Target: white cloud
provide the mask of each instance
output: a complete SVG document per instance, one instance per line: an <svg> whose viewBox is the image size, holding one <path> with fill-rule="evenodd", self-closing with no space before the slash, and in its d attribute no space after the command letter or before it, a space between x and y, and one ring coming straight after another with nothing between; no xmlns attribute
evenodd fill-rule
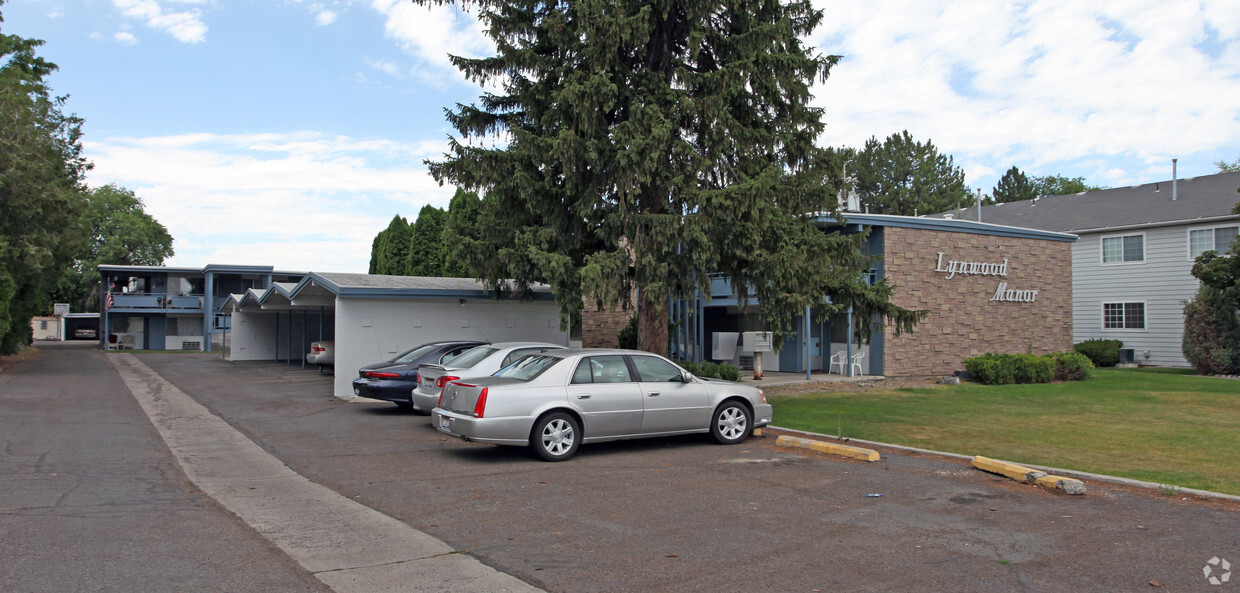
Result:
<svg viewBox="0 0 1240 593"><path fill-rule="evenodd" d="M143 21L151 28L166 32L178 40L187 43L196 43L203 42L208 28L201 18L201 13L198 9L176 12L166 12L157 0L112 0L114 6L120 9L125 16ZM198 3L196 2L181 2L185 3Z"/></svg>
<svg viewBox="0 0 1240 593"><path fill-rule="evenodd" d="M315 21L317 25L322 26L330 25L336 21L338 17L337 13L330 10L322 10L315 15Z"/></svg>
<svg viewBox="0 0 1240 593"><path fill-rule="evenodd" d="M445 207L454 190L439 186L426 172L421 160L444 152L443 141L408 144L379 139L356 139L311 132L288 134L223 135L199 134L143 138L113 138L84 144L95 166L90 179L92 186L115 182L133 190L145 202L147 211L168 228L176 241L171 265L204 265L208 263L265 264L289 269L360 272L366 270L373 236L387 226L394 213L413 218L425 203Z"/></svg>
<svg viewBox="0 0 1240 593"><path fill-rule="evenodd" d="M372 0L371 6L385 17L385 35L395 40L401 48L424 63L428 68L418 68L418 74L436 84L442 84L448 80L461 80L461 76L449 60L448 54L465 57L481 57L495 54L495 46L486 35L482 25L475 16L461 11L454 5L447 5L427 7L415 5L407 0Z"/></svg>
<svg viewBox="0 0 1240 593"><path fill-rule="evenodd" d="M906 128L919 140L930 140L965 164L971 181L1015 166L1051 174L1066 162L1097 157L1123 157L1133 162L1165 163L1173 156L1212 150L1236 142L1240 132L1240 15L1233 2L1167 3L1154 0L1112 0L1092 3L1073 0L1033 0L1029 2L880 0L866 3L824 3L825 18L814 40L824 52L844 55L826 84L815 88L819 104L826 108L826 144L859 146L872 135L880 139ZM1147 169L1127 167L1122 174L1100 161L1095 174L1126 182L1145 180Z"/></svg>
<svg viewBox="0 0 1240 593"><path fill-rule="evenodd" d="M114 33L113 39L118 42L127 45L132 45L138 42L136 37L132 34L125 31Z"/></svg>

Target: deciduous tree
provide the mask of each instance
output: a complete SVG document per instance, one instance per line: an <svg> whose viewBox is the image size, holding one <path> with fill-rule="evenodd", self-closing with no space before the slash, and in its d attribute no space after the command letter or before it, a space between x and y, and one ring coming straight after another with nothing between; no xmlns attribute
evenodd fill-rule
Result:
<svg viewBox="0 0 1240 593"><path fill-rule="evenodd" d="M82 119L63 113L64 97L54 97L45 79L57 67L35 54L42 41L0 33L0 354L10 354L30 339L29 318L51 311L48 296L58 278L80 250L84 234L80 226L82 179L89 166L83 155L80 141Z"/></svg>
<svg viewBox="0 0 1240 593"><path fill-rule="evenodd" d="M1032 180L1037 197L1063 195L1100 190L1106 188L1087 183L1084 177L1078 177L1070 178L1058 175L1050 175L1046 176L1034 176Z"/></svg>
<svg viewBox="0 0 1240 593"><path fill-rule="evenodd" d="M598 305L627 304L633 286L638 287L639 348L666 353L668 332L665 305L671 297L709 288L709 273L722 273L737 286L754 286L766 324L781 338L793 315L825 302L830 286L863 284L860 269L869 267L853 237L823 234L811 226L809 213L834 212L841 167L829 152L818 147L822 110L810 104L810 83L825 79L838 58L819 54L802 41L824 18L809 2L683 0L570 2L474 0L463 4L476 9L498 53L481 59L450 58L467 77L499 89L449 111L448 120L458 133L443 160L428 163L435 178L484 195L476 231L460 240L476 276L499 288L510 278L516 291L525 292L536 282L548 282L557 295L565 328L579 313L585 296ZM908 329L917 315L900 309L891 319Z"/></svg>

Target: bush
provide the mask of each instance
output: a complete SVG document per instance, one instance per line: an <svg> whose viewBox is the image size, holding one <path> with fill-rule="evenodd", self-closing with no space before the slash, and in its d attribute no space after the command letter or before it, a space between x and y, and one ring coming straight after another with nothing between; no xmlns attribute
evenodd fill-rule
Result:
<svg viewBox="0 0 1240 593"><path fill-rule="evenodd" d="M618 334L618 347L624 349L636 349L638 341L638 329L637 325L638 321L636 314L630 318L629 322Z"/></svg>
<svg viewBox="0 0 1240 593"><path fill-rule="evenodd" d="M674 361L681 367L699 377L706 378L717 378L732 381L740 381L740 369L732 364L720 364L709 361L704 361L701 365L691 362L680 360Z"/></svg>
<svg viewBox="0 0 1240 593"><path fill-rule="evenodd" d="M1013 355L1015 360L1013 377L1016 384L1039 383L1048 383L1054 378L1055 363L1051 359L1030 354Z"/></svg>
<svg viewBox="0 0 1240 593"><path fill-rule="evenodd" d="M1240 321L1223 295L1216 289L1204 284L1194 299L1186 305L1182 350L1186 359L1201 374L1233 375L1240 374Z"/></svg>
<svg viewBox="0 0 1240 593"><path fill-rule="evenodd" d="M1094 366L1088 357L1078 352L1057 352L1043 355L1052 361L1054 366L1054 381L1077 381L1086 379Z"/></svg>
<svg viewBox="0 0 1240 593"><path fill-rule="evenodd" d="M983 384L992 385L1038 383L1047 383L1054 379L1056 364L1051 358L1026 354L1008 354L988 353L977 357L964 359L963 363L973 379Z"/></svg>
<svg viewBox="0 0 1240 593"><path fill-rule="evenodd" d="M987 385L995 385L1010 384L1014 382L1015 368L1015 361L1012 355L988 353L978 357L964 359L963 363L966 369L974 380Z"/></svg>
<svg viewBox="0 0 1240 593"><path fill-rule="evenodd" d="M1088 357L1095 367L1113 367L1118 363L1119 357L1118 351L1123 345L1122 341L1118 340L1096 339L1090 339L1074 345L1074 350Z"/></svg>

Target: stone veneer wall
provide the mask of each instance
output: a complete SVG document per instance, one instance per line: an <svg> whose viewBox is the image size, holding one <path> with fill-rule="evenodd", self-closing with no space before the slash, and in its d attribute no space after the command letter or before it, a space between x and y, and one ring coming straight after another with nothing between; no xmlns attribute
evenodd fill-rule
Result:
<svg viewBox="0 0 1240 593"><path fill-rule="evenodd" d="M582 347L593 348L618 348L618 333L628 324L631 317L636 314L636 310L632 308L623 311L619 306L599 311L593 299L585 298L583 304L581 330ZM634 291L632 302L636 302L636 291Z"/></svg>
<svg viewBox="0 0 1240 593"><path fill-rule="evenodd" d="M884 275L896 288L891 301L905 308L930 310L930 314L910 333L895 338L890 328L885 329L884 375L893 376L922 375L948 375L963 368L961 360L988 352L1041 354L1072 349L1072 312L1071 243L1067 242L890 227L885 227L884 232ZM943 252L943 260L998 263L1008 260L1007 276L957 274L949 280L946 272L936 272L939 252ZM1000 282L1006 282L1010 290L1038 290L1034 302L1005 302L991 301Z"/></svg>

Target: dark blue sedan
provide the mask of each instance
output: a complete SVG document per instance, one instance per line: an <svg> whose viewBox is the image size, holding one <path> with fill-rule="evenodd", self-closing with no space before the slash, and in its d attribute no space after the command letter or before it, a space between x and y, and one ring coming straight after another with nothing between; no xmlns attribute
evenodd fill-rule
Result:
<svg viewBox="0 0 1240 593"><path fill-rule="evenodd" d="M360 397L364 397L392 402L401 408L408 409L412 407L411 392L417 385L417 374L421 364L446 364L461 353L485 343L477 341L445 341L425 344L412 349L387 361L365 365L359 369L359 377L353 381L354 395Z"/></svg>

